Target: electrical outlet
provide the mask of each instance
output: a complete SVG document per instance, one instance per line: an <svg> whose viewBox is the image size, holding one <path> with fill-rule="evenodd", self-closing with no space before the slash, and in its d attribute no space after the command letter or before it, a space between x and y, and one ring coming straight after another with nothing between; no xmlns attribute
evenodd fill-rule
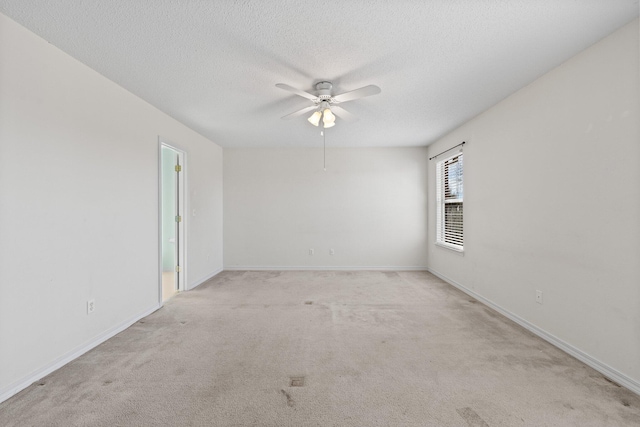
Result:
<svg viewBox="0 0 640 427"><path fill-rule="evenodd" d="M539 304L543 304L543 295L542 291L538 290L536 290L536 302Z"/></svg>
<svg viewBox="0 0 640 427"><path fill-rule="evenodd" d="M87 301L87 314L90 314L94 312L95 308L95 300L92 299L92 300Z"/></svg>
<svg viewBox="0 0 640 427"><path fill-rule="evenodd" d="M309 255L314 255L314 249L309 249Z"/></svg>
<svg viewBox="0 0 640 427"><path fill-rule="evenodd" d="M330 250L330 255L335 255L335 252L333 248L331 249Z"/></svg>

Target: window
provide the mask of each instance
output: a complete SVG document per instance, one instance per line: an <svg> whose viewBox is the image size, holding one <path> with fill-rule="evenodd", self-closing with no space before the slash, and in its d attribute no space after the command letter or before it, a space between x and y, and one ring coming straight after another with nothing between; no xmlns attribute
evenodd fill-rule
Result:
<svg viewBox="0 0 640 427"><path fill-rule="evenodd" d="M462 251L464 247L463 230L463 154L460 153L454 156L437 163L436 168L437 204L436 227L437 225L437 238L436 243L454 250Z"/></svg>

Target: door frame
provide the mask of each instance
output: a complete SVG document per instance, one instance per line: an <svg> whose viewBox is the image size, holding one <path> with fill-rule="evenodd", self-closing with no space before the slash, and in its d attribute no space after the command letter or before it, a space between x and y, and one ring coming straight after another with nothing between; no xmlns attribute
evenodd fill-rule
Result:
<svg viewBox="0 0 640 427"><path fill-rule="evenodd" d="M179 254L178 263L181 267L180 278L177 291L180 292L187 290L187 228L188 209L186 193L188 178L187 169L187 152L178 145L160 136L158 138L157 158L158 162L158 301L161 307L163 305L162 284L162 266L163 262L162 245L162 208L163 204L162 185L162 148L165 147L174 150L178 155L182 167L181 171L182 175L179 181L179 197L178 201L180 208L179 214L183 220L178 224L179 230L178 248Z"/></svg>

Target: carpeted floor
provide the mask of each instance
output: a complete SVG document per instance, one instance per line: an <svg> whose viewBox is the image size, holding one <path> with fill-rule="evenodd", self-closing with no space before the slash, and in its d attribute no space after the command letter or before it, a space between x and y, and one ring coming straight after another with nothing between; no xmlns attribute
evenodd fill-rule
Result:
<svg viewBox="0 0 640 427"><path fill-rule="evenodd" d="M225 272L193 291L177 295L160 310L0 405L0 426L463 426L640 426L640 397L608 381L600 374L426 272L289 272Z"/></svg>

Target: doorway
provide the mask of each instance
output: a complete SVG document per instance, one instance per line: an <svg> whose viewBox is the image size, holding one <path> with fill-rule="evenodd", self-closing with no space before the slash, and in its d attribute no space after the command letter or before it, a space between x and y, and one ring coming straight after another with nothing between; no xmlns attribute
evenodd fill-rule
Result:
<svg viewBox="0 0 640 427"><path fill-rule="evenodd" d="M184 231L185 227L184 220L184 189L185 185L184 152L161 141L160 146L160 217L161 221L160 232L160 274L161 278L160 291L161 303L166 301L185 288L184 251L185 236Z"/></svg>

